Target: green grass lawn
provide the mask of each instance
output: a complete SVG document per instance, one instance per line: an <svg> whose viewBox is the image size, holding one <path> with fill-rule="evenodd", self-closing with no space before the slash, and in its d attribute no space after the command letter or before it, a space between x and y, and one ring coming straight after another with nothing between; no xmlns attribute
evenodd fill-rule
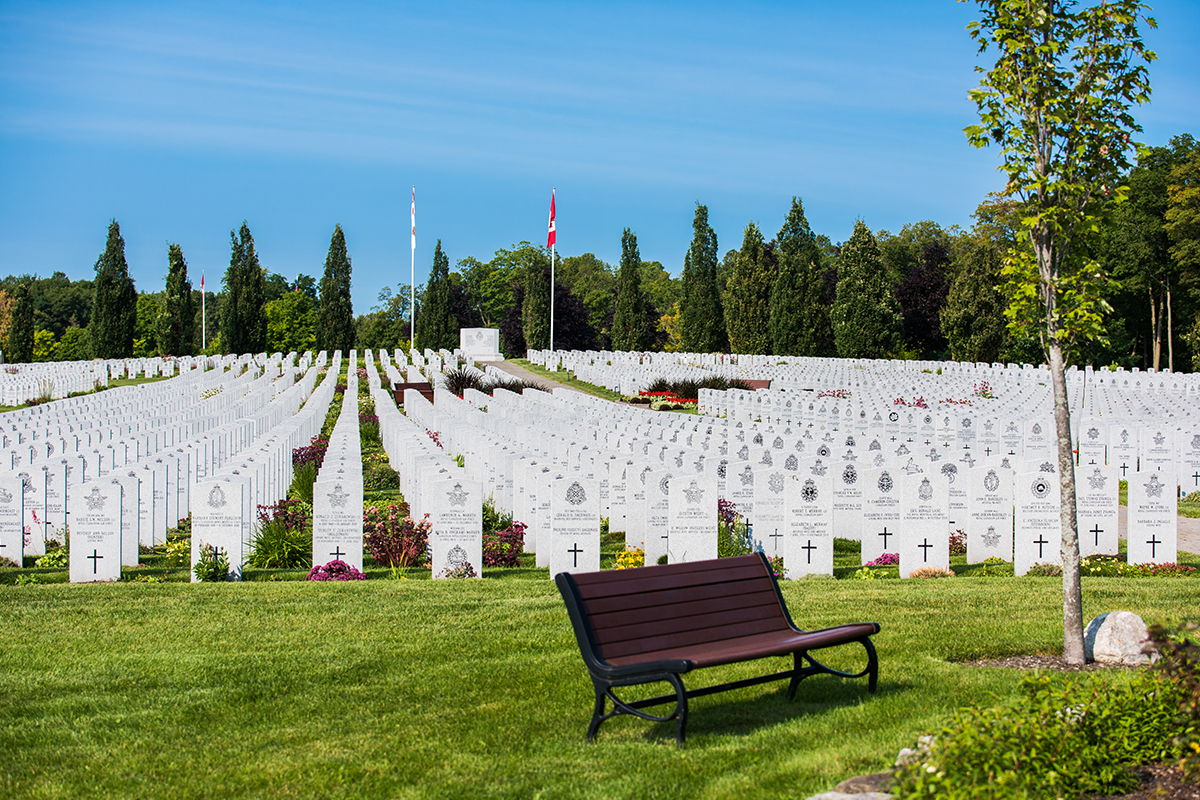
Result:
<svg viewBox="0 0 1200 800"><path fill-rule="evenodd" d="M1061 581L1054 578L786 582L782 589L797 623L808 629L855 620L878 620L881 679L878 695L868 695L864 682L815 677L802 684L795 702L786 702L783 683L749 688L693 700L686 746L673 745L673 726L623 718L606 723L594 745L582 742L593 698L561 599L545 569L489 570L482 581L382 580L387 571L369 570L372 580L350 583L251 582L207 585L147 584L0 586L0 796L17 798L134 797L802 797L828 789L847 776L886 769L898 751L959 707L1018 695L1020 672L961 666L963 659L1061 651ZM1198 615L1195 581L1088 578L1084 582L1085 617L1115 609L1133 610L1150 621ZM784 659L705 671L687 681L693 687L784 667ZM1088 675L1099 683L1124 680L1121 670ZM840 662L862 663L861 654L847 647ZM605 546L610 554L621 545L615 533Z"/></svg>
<svg viewBox="0 0 1200 800"><path fill-rule="evenodd" d="M611 390L583 381L574 378L573 373L565 370L552 372L523 358L509 359L509 361L533 373L543 380L560 384L604 399L611 400L617 399Z"/></svg>

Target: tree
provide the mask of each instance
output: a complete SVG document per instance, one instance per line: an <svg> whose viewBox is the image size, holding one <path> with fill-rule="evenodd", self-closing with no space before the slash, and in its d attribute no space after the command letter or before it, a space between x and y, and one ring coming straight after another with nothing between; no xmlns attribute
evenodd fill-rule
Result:
<svg viewBox="0 0 1200 800"><path fill-rule="evenodd" d="M958 266L958 274L951 285L946 302L940 312L940 328L948 344L952 358L957 361L991 363L999 358L1005 335L1004 301L996 287L1000 280L1001 254L987 242L978 241L966 247Z"/></svg>
<svg viewBox="0 0 1200 800"><path fill-rule="evenodd" d="M880 358L894 356L900 349L902 324L899 305L894 295L877 240L864 223L859 219L850 238L841 249L835 300L830 314L838 355L844 358Z"/></svg>
<svg viewBox="0 0 1200 800"><path fill-rule="evenodd" d="M449 260L442 250L440 238L436 244L432 267L427 284L418 301L415 336L417 345L423 349L428 348L435 351L443 349L452 351L459 345L459 339L457 321L454 314L451 287L449 276Z"/></svg>
<svg viewBox="0 0 1200 800"><path fill-rule="evenodd" d="M684 352L725 352L728 343L718 275L718 241L715 233L708 223L708 208L697 203L693 224L694 236L685 258L682 276L682 296L680 300L680 325L681 347Z"/></svg>
<svg viewBox="0 0 1200 800"><path fill-rule="evenodd" d="M1080 9L1073 0L979 0L982 19L967 26L982 55L993 42L999 52L994 66L983 73L980 87L971 91L981 122L964 130L973 146L1000 145L1007 182L1005 194L1021 200L1031 251L1013 250L1004 266L1012 327L1038 326L1050 367L1057 437L1061 504L1064 605L1064 659L1071 664L1085 663L1072 443L1065 373L1066 363L1078 341L1102 335L1104 276L1088 252L1112 199L1121 199L1124 190L1115 187L1121 173L1127 169L1132 133L1140 130L1129 109L1150 99L1147 65L1155 56L1140 39L1139 20L1156 27L1138 0L1111 0Z"/></svg>
<svg viewBox="0 0 1200 800"><path fill-rule="evenodd" d="M163 309L158 321L157 341L159 353L166 355L191 355L194 351L194 337L195 309L193 303L192 286L188 277L187 266L179 243L171 243L168 248L168 259L169 265L163 301Z"/></svg>
<svg viewBox="0 0 1200 800"><path fill-rule="evenodd" d="M344 234L339 223L333 232L320 284L320 303L318 311L317 349L331 352L339 349L347 354L355 345L355 329L351 295L351 263L347 251Z"/></svg>
<svg viewBox="0 0 1200 800"><path fill-rule="evenodd" d="M63 334L61 338L55 346L52 357L56 361L73 361L86 360L91 357L91 347L87 329L77 327L69 327Z"/></svg>
<svg viewBox="0 0 1200 800"><path fill-rule="evenodd" d="M945 242L935 240L926 243L922 246L917 260L895 286L895 294L901 310L905 346L925 360L943 358L948 345L946 339L942 334L939 317L947 298L951 282L950 269L950 252Z"/></svg>
<svg viewBox="0 0 1200 800"><path fill-rule="evenodd" d="M157 323L162 311L159 294L139 293L136 300L137 318L135 325L134 356L141 358L153 357L157 352Z"/></svg>
<svg viewBox="0 0 1200 800"><path fill-rule="evenodd" d="M224 352L237 354L262 352L266 345L266 319L263 311L264 299L264 275L256 253L252 235L245 220L238 232L231 231L231 256L230 265L223 279L225 290L221 304L220 345ZM209 329L210 342L215 334Z"/></svg>
<svg viewBox="0 0 1200 800"><path fill-rule="evenodd" d="M314 349L316 341L316 324L317 312L312 300L306 293L299 291L292 291L283 294L277 299L264 304L264 313L267 323L267 349L272 352L288 353L293 351L300 353Z"/></svg>
<svg viewBox="0 0 1200 800"><path fill-rule="evenodd" d="M137 296L133 281L129 275L124 249L124 242L116 219L110 222L105 249L95 264L94 296L90 332L94 357L105 359L130 357L133 353L134 332L137 316L136 304Z"/></svg>
<svg viewBox="0 0 1200 800"><path fill-rule="evenodd" d="M385 286L378 295L379 305L372 307L371 312L358 317L356 321L356 345L365 349L380 350L408 349L410 329L409 311L410 301L410 287L406 284L398 284L395 294L390 287Z"/></svg>
<svg viewBox="0 0 1200 800"><path fill-rule="evenodd" d="M1200 149L1190 135L1184 135L1191 150L1190 156L1170 169L1168 190L1169 206L1164 213L1164 228L1172 243L1169 252L1173 260L1186 277L1193 303L1200 303L1200 223ZM1200 372L1200 313L1194 325L1185 337L1192 350L1192 369ZM1173 145L1181 137L1172 140Z"/></svg>
<svg viewBox="0 0 1200 800"><path fill-rule="evenodd" d="M772 350L770 318L770 297L775 275L774 255L771 248L765 243L756 223L750 222L745 229L742 247L738 254L727 287L724 310L730 353L767 354Z"/></svg>
<svg viewBox="0 0 1200 800"><path fill-rule="evenodd" d="M791 209L776 239L777 272L770 296L770 317L772 352L781 355L816 356L820 354L822 341L829 329L829 309L821 300L822 285L821 256L816 238L808 224L800 198L793 196Z"/></svg>
<svg viewBox="0 0 1200 800"><path fill-rule="evenodd" d="M14 303L11 314L7 345L7 360L11 363L29 363L33 361L34 338L33 308L27 283L20 283L13 290Z"/></svg>
<svg viewBox="0 0 1200 800"><path fill-rule="evenodd" d="M611 335L612 350L641 352L646 349L649 337L646 315L646 299L641 286L641 262L636 235L625 227L622 237L622 254L617 281L617 291Z"/></svg>

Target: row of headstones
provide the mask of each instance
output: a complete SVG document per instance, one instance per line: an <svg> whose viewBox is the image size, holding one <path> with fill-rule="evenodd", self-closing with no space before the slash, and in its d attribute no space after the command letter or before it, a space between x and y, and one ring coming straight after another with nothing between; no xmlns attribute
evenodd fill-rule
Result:
<svg viewBox="0 0 1200 800"><path fill-rule="evenodd" d="M330 435L326 452L313 487L312 563L315 567L338 559L361 571L363 564L363 527L362 520L363 498L363 480L358 405L358 360L356 351L351 351L348 358L347 385L333 430Z"/></svg>
<svg viewBox="0 0 1200 800"><path fill-rule="evenodd" d="M1095 552L1103 550L1115 552L1116 534L1116 492L1117 482L1115 478L1107 481L1109 489L1108 494L1099 499L1090 499L1084 495L1080 507L1081 521L1086 521L1090 519L1088 513L1096 517L1096 508L1105 508L1110 519L1104 520L1105 529L1092 531L1096 535L1094 545L1098 548ZM1035 546L1038 550L1038 560L1053 560L1052 556L1046 547L1047 541L1035 541L1044 537L1037 530L1036 517L1033 506L1018 506L1019 510L1024 509L1017 517L1019 523L1018 530L1029 532L1029 548L1018 548L1018 553L1027 552L1032 552ZM998 534L985 528L977 531L976 535L968 538L976 543L977 547L971 548L985 554L978 557L980 559L992 556L1005 556L1005 548L1000 541L993 538ZM1173 552L1169 552L1164 541L1150 541L1159 535L1158 530L1164 524L1169 526L1174 518L1172 513L1168 513L1168 521L1164 522L1160 521L1152 523L1157 527L1153 530L1148 531L1146 544L1151 552L1145 560L1169 560L1174 557ZM752 501L747 501L744 487L753 486L755 473L751 471L750 465L746 465L743 471L738 474L738 480L734 482L735 486L733 491L726 493L723 487L718 489L718 495L727 495L733 497L740 501L741 506L748 509L754 507ZM843 518L851 521L847 531L844 525L837 535L845 535L851 538L858 538L863 534L858 528L863 524L863 513L859 511L855 522L856 510L843 498L843 506L841 510ZM809 469L823 473L840 475L845 483L846 474L852 476L847 483L857 483L856 477L861 466L851 462L837 466L842 468L832 470L822 466L819 462L810 460L806 465ZM997 527L994 519L988 527L997 528L1007 544L1007 553L1011 558L1013 543L1012 533L1013 529L1013 501L1011 497L1007 500L1008 515L1007 527L1002 521ZM767 485L777 488L785 485L784 481L798 476L796 474L788 475L785 471L777 470L773 472L765 469L762 473L766 476ZM1009 471L1002 469L998 463L997 470L989 470L985 472L981 469L977 471L972 470L977 480L988 482L1003 481L995 476L999 474L1004 474ZM878 485L889 486L895 482L891 475L891 471L897 468L893 466L886 471L889 476L885 478L882 472L879 476L872 475ZM1028 473L1033 476L1030 483L1037 482L1043 492L1048 485L1045 473L1039 472ZM925 545L921 549L922 562L927 563L931 552L927 547L937 546L927 541L923 541L914 547ZM539 421L538 429L545 432L547 409L540 409L536 417ZM468 463L479 457L485 457L489 450L477 447L472 450ZM502 406L496 399L509 398L508 394L497 393L489 409L499 411ZM877 555L871 545L864 543L864 560L869 560ZM644 478L647 471L663 467L661 463L657 465L651 461L644 464L641 472ZM934 473L934 481L939 480L938 476L944 476L951 481L958 470ZM551 466L562 466L564 453L559 451ZM582 462L570 463L568 454L568 466L574 469L586 471L587 467L583 466ZM966 504L960 499L955 510L960 517L964 514ZM514 490L514 503L521 504L522 489L519 487ZM882 540L886 541L888 537L895 534L886 530L886 518L883 529L880 533ZM463 434L463 438L478 441L479 437L472 430ZM611 514L610 520L619 519L621 515L609 508L604 513ZM820 487L814 487L818 490L816 496L829 496L832 504L833 498L832 493L819 491ZM902 471L906 476L915 472L910 459L908 468ZM646 522L652 531L661 520L650 520ZM601 486L607 481L611 483L614 479L610 476L601 476ZM647 544L650 549L650 555L654 554L655 542L648 540ZM1152 488L1155 483L1164 480L1154 475L1150 480ZM617 497L620 493L614 488L608 493L610 497ZM624 463L623 467L636 466L637 462L630 460ZM1056 525L1058 518L1057 510L1052 510L1051 515ZM806 563L810 557L815 557L815 553L810 551L805 554ZM515 472L513 481L520 482L520 472ZM581 457L584 451L582 447L575 452L576 457ZM761 530L765 520L757 520L758 529ZM946 524L942 526L942 530L946 530L950 523L947 517ZM1108 535L1102 540L1098 535L1107 531ZM628 515L635 521L639 515L636 513ZM778 543L783 534L771 538ZM1026 568L1031 563L1036 563L1024 558ZM1093 521L1092 528L1099 528L1098 521ZM609 465L602 458L599 463L607 467ZM830 505L829 514L834 515L834 507ZM462 425L456 425L456 430L463 431ZM740 481L741 491L737 491L738 481ZM1169 503L1162 506L1170 511ZM638 528L637 522L628 527ZM665 529L662 525L658 524L656 529ZM1173 550L1173 532L1170 538ZM752 478L749 482L745 480L748 475ZM593 460L591 464L594 468L597 462ZM1135 519L1131 524L1140 525ZM490 418L494 416L490 412L486 417ZM526 419L534 415L526 413ZM880 553L884 542L880 541ZM602 488L598 495L605 494ZM869 479L864 485L871 485ZM518 508L517 513L521 513L522 509ZM944 540L940 546L946 546ZM615 457L610 453L610 459ZM680 474L678 468L675 474ZM910 552L916 552L911 547ZM1164 481L1158 485L1165 485ZM778 530L773 531L778 535ZM539 523L539 527L545 529ZM845 494L854 495L850 492ZM1001 501L1002 507L1005 502ZM683 472L685 476L689 473ZM1090 512L1085 510L1091 508ZM524 510L527 514L531 512Z"/></svg>

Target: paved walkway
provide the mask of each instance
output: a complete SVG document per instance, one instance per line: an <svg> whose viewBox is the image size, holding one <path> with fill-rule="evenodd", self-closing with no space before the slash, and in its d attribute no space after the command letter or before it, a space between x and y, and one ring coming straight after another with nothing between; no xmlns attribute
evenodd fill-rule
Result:
<svg viewBox="0 0 1200 800"><path fill-rule="evenodd" d="M523 367L508 361L499 362L485 362L490 366L501 370L520 379L557 388L562 387L574 391L581 391L565 383L561 383L549 378L538 375Z"/></svg>

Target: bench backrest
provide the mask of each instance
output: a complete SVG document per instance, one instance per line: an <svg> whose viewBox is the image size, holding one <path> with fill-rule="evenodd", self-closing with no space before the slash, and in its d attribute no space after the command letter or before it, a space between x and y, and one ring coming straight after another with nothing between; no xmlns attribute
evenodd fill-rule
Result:
<svg viewBox="0 0 1200 800"><path fill-rule="evenodd" d="M556 579L569 607L582 650L585 635L595 656L604 660L728 640L736 637L791 629L792 624L767 561L760 553L747 556L633 569L557 575ZM577 620L568 591L573 593L579 604L582 618Z"/></svg>

